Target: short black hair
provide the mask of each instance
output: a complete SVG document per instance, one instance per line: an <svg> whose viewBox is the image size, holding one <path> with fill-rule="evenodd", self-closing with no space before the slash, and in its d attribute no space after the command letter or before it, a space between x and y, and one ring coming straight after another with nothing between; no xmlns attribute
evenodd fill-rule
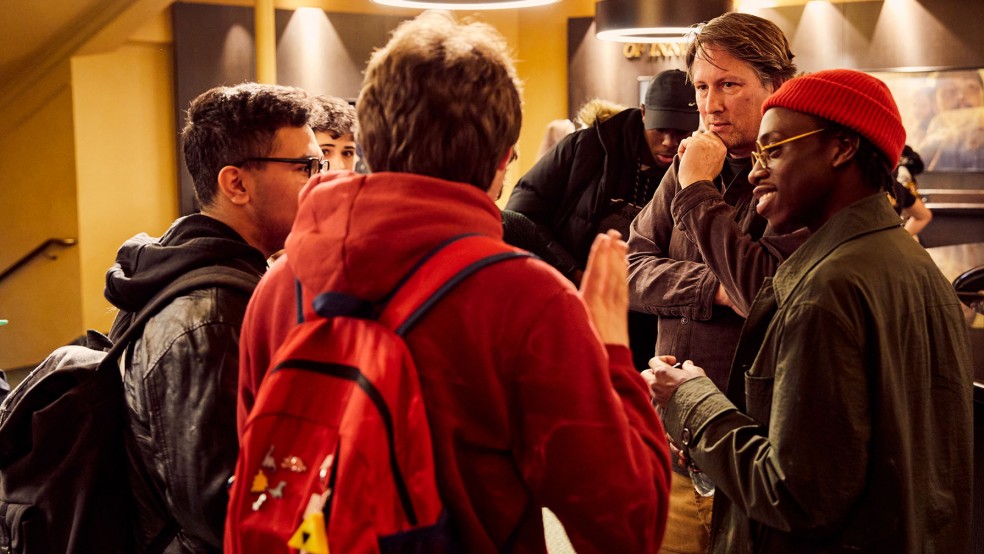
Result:
<svg viewBox="0 0 984 554"><path fill-rule="evenodd" d="M222 86L213 88L201 94L192 101L187 113L187 121L182 133L183 150L186 165L193 179L196 196L202 207L210 206L214 201L217 190L218 174L223 167L241 163L248 158L266 156L272 151L274 138L278 130L285 127L298 127L308 124L311 111L310 96L299 88L253 83L244 83L233 87Z"/></svg>

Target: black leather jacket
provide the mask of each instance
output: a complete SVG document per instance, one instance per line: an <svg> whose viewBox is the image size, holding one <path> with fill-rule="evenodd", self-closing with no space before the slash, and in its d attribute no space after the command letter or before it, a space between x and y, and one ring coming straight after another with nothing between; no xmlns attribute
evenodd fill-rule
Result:
<svg viewBox="0 0 984 554"><path fill-rule="evenodd" d="M130 479L137 505L135 537L142 550L157 536L172 537L165 552L221 552L227 500L227 480L233 474L238 448L236 421L239 333L249 296L239 291L215 287L198 290L174 300L147 323L142 335L128 351L124 387L129 419L127 443L131 464ZM128 241L121 249L116 264L107 277L107 297L125 313L138 310L147 299L184 271L208 265L228 265L260 274L266 268L263 256L222 223L198 214L179 219L159 241L142 235Z"/></svg>

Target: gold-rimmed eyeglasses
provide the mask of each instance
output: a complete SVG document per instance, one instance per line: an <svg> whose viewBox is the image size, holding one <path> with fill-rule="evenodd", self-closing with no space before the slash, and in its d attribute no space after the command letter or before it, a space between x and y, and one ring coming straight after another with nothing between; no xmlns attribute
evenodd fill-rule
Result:
<svg viewBox="0 0 984 554"><path fill-rule="evenodd" d="M777 147L826 130L827 129L821 128L798 135L763 146L756 140L756 149L752 151L753 160L764 169L768 170L768 151Z"/></svg>

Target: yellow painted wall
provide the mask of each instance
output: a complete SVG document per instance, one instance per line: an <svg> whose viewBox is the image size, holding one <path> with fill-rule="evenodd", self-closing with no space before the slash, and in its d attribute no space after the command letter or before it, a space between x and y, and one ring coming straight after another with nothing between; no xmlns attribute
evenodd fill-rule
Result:
<svg viewBox="0 0 984 554"><path fill-rule="evenodd" d="M58 66L12 101L0 106L0 204L4 216L0 220L0 268L6 268L50 237L78 237L75 180L75 158L72 123L72 105L68 62ZM35 364L55 347L75 339L82 330L79 297L79 247L51 247L48 251L58 259L38 257L0 283L0 319L9 319L9 324L0 328L0 368L12 368Z"/></svg>
<svg viewBox="0 0 984 554"><path fill-rule="evenodd" d="M565 0L552 5L518 10L517 55L517 68L525 84L523 129L519 141L520 156L516 173L517 178L526 172L536 162L536 154L548 123L553 120L567 118L568 88L567 63L567 20L572 17L594 17L594 0ZM506 180L509 190L505 190L500 204L504 205L515 180Z"/></svg>
<svg viewBox="0 0 984 554"><path fill-rule="evenodd" d="M177 157L173 116L173 64L169 8L143 24L125 43L109 52L74 57L26 93L23 103L0 107L0 199L5 207L5 228L0 233L0 269L49 236L77 236L78 247L56 250L58 261L39 259L0 286L0 318L12 321L0 330L0 369L37 364L51 349L93 328L107 330L114 316L103 296L103 278L121 242L140 231L158 236L177 215ZM520 139L520 158L507 175L507 188L530 167L547 121L566 116L567 93L566 18L593 15L594 1L566 0L553 6L457 15L489 22L503 34L515 54L520 77L524 82L524 123ZM420 11L387 8L362 0L331 0L315 6L332 11L413 16ZM280 0L277 8L296 8L287 0ZM217 1L212 3L241 4L245 2Z"/></svg>
<svg viewBox="0 0 984 554"><path fill-rule="evenodd" d="M87 328L108 330L115 314L103 296L104 276L122 242L141 231L158 237L178 215L176 133L173 118L173 57L169 34L138 32L137 37L149 36L148 40L132 40L110 53L73 57L72 62L72 81L76 137L79 227L85 240L81 247L83 321ZM149 24L157 27L161 23L155 20Z"/></svg>

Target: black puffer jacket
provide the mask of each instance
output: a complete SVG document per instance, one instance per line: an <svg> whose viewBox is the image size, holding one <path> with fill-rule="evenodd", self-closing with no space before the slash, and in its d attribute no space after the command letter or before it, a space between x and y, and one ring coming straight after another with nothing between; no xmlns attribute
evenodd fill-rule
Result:
<svg viewBox="0 0 984 554"><path fill-rule="evenodd" d="M619 196L627 196L635 185L639 162L651 167L649 177L654 184L645 201L652 197L652 192L666 171L657 167L648 148L645 144L641 111L637 108L629 108L594 126L576 131L563 139L517 182L505 209L523 214L535 222L547 236L567 250L582 270L586 263L588 252L611 200Z"/></svg>
<svg viewBox="0 0 984 554"><path fill-rule="evenodd" d="M129 420L127 448L131 463L130 478L137 504L136 539L142 547L177 522L177 533L165 552L221 552L227 498L226 483L233 472L238 449L236 430L236 403L239 332L249 297L241 292L223 288L205 288L178 298L149 320L142 335L129 350L124 384ZM197 214L178 219L160 240L141 234L127 241L118 252L117 262L107 273L106 298L121 310L115 330L165 286L192 269L216 265L231 266L260 276L266 268L265 257L226 225L210 217Z"/></svg>

